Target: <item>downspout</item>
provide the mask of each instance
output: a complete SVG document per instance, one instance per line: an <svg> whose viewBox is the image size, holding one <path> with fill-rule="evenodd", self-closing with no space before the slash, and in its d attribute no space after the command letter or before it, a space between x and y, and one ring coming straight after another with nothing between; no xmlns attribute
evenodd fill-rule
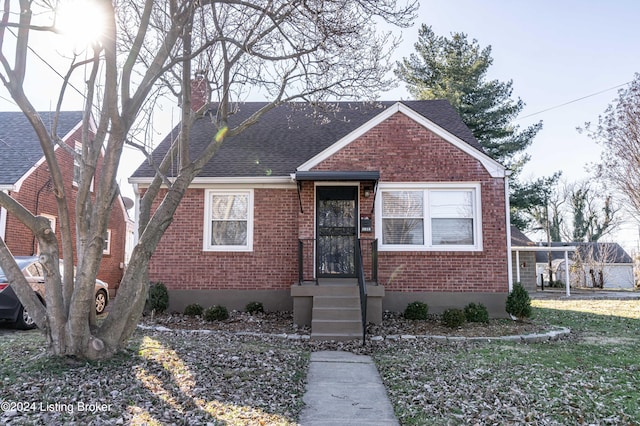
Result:
<svg viewBox="0 0 640 426"><path fill-rule="evenodd" d="M138 183L132 184L134 192L134 229L133 248L138 244L139 234L138 226L139 222L140 206L140 196Z"/></svg>
<svg viewBox="0 0 640 426"><path fill-rule="evenodd" d="M35 209L34 216L38 216L39 212L38 213L39 207L40 197L43 190L47 189L50 190L52 189L52 180L50 176L41 188L37 191L35 203ZM37 255L36 244L36 237L34 233L32 240L32 255ZM37 179L37 173L36 176Z"/></svg>
<svg viewBox="0 0 640 426"><path fill-rule="evenodd" d="M7 211L4 207L0 207L0 239L5 240L6 238L6 227L7 215ZM8 193L8 191L4 190L3 191L3 192Z"/></svg>
<svg viewBox="0 0 640 426"><path fill-rule="evenodd" d="M509 177L511 173L510 171L505 171L504 183L505 187L505 211L506 223L507 255L508 277L508 285L509 293L511 293L513 289L513 274L512 261L511 244L510 213L509 190Z"/></svg>

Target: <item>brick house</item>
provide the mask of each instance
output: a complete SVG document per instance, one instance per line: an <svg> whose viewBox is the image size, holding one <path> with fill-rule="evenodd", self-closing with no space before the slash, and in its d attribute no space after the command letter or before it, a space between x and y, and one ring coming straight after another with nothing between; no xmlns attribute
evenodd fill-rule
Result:
<svg viewBox="0 0 640 426"><path fill-rule="evenodd" d="M151 280L166 283L170 293L170 310L182 311L188 303L201 303L205 308L217 303L241 311L250 301L261 301L267 310L293 310L296 324L312 324L312 334L328 335L323 326L347 314L327 305L339 299L353 311L366 307L367 321L380 322L383 310L402 312L410 302L424 300L434 314L475 301L485 304L493 316L502 316L511 278L509 242L507 182L506 169L488 156L448 102L439 100L362 103L330 103L317 110L305 104L284 104L270 111L240 135L226 139L221 148L192 183L151 260L149 270ZM215 104L209 112L195 123L190 133L194 156L217 132L208 113L215 115ZM154 171L146 162L129 179L141 194L153 178ZM248 102L239 104L229 124L240 123L265 104ZM179 126L155 149L154 156L158 162L170 146ZM358 283L365 283L367 305L343 300L350 297L358 299Z"/></svg>
<svg viewBox="0 0 640 426"><path fill-rule="evenodd" d="M0 112L0 190L5 192L34 214L49 218L55 232L59 226L55 198L52 190L49 170L41 150L39 141L32 127L22 112ZM111 295L114 296L122 277L125 259L125 240L129 218L122 200L119 196L109 218L108 239L99 271L98 278L108 283ZM0 208L0 235L14 256L30 256L38 253L37 241L28 228L3 208ZM66 185L65 189L72 221L75 217L75 207L77 187L75 176L77 166L72 155L57 145L56 154ZM58 132L61 136L62 142L77 150L81 139L82 111L71 111L59 113ZM54 113L39 113L45 123ZM75 223L72 222L72 237L75 245ZM101 169L98 163L98 175Z"/></svg>

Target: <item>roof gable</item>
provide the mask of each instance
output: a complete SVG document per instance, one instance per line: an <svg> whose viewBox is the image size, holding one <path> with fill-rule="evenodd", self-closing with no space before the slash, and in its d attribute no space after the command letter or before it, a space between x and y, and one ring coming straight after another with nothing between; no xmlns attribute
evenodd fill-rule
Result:
<svg viewBox="0 0 640 426"><path fill-rule="evenodd" d="M33 128L25 116L23 112L0 112L0 171L0 189L9 189L16 190L15 186L36 166L42 161L43 156L39 140ZM77 110L72 112L59 112L58 131L64 140L82 123L82 112ZM40 112L39 114L45 124L50 124L54 113L50 112Z"/></svg>
<svg viewBox="0 0 640 426"><path fill-rule="evenodd" d="M480 161L492 177L505 177L505 168L485 154L479 144L474 138L467 142L460 136L455 135L408 106L400 102L398 102L387 108L376 116L341 139L300 166L299 165L298 170L308 171L333 155L337 152L345 147L355 140L386 120L396 113L401 113L405 115L469 155Z"/></svg>
<svg viewBox="0 0 640 426"><path fill-rule="evenodd" d="M269 177L288 177L297 170L306 170L337 148L352 141L364 132L397 112L402 112L480 160L494 172L504 174L504 168L484 154L480 145L449 103L443 100L429 101L375 102L344 102L326 103L314 106L304 103L289 103L281 105L265 113L258 122L236 136L227 138L217 153L203 169L197 179L230 179ZM191 130L191 158L195 158L211 140L217 131L209 115L197 120ZM236 125L267 104L258 102L237 103L237 111L229 117L230 126ZM159 163L180 130L178 125L160 144L153 152L154 161ZM144 182L155 175L153 168L145 162L133 174L131 182ZM210 109L209 113L214 114L216 109Z"/></svg>
<svg viewBox="0 0 640 426"><path fill-rule="evenodd" d="M510 227L511 237L511 245L519 247L530 246L535 246L535 243L531 240L521 231L515 226L511 225Z"/></svg>

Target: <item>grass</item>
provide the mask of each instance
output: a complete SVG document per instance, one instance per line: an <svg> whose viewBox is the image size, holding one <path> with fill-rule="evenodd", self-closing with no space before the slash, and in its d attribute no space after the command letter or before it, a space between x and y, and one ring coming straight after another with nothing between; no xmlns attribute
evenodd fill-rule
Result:
<svg viewBox="0 0 640 426"><path fill-rule="evenodd" d="M229 425L239 424L292 425L300 413L309 353L302 348L289 345L279 339L243 338L231 335L196 335L185 333L138 332L131 340L126 351L107 361L66 364L62 359L47 357L43 349L44 339L37 331L0 335L0 380L1 384L0 403L5 404L0 411L0 424L24 425L39 424L196 424ZM85 410L89 404L104 404L103 410ZM9 417L3 417L2 411L17 411Z"/></svg>
<svg viewBox="0 0 640 426"><path fill-rule="evenodd" d="M543 300L533 302L535 321L572 328L571 338L559 341L525 345L501 342L486 344L461 344L442 346L405 344L374 355L398 417L405 425L489 424L640 424L640 301L606 301Z"/></svg>
<svg viewBox="0 0 640 426"><path fill-rule="evenodd" d="M401 425L502 424L594 424L631 425L640 423L640 300L534 300L533 322L568 327L572 330L570 337L558 341L530 344L495 341L490 343L466 342L442 343L421 339L369 344L365 351L374 358ZM234 425L259 424L296 424L301 410L310 351L318 348L308 343L225 334L205 334L137 332L126 351L107 361L67 365L64 361L46 356L43 337L36 331L7 333L0 335L0 402L15 401L68 404L102 402L110 405L107 411L34 410L6 419L0 411L0 423L21 424L199 424L204 423Z"/></svg>

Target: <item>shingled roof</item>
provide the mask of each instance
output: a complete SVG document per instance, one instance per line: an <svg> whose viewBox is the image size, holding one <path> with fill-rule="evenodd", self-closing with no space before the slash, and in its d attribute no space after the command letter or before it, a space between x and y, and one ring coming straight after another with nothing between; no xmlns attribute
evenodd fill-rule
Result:
<svg viewBox="0 0 640 426"><path fill-rule="evenodd" d="M386 110L397 102L385 101L381 102L338 102L322 104L319 109L303 103L290 103L281 105L265 113L258 122L237 136L228 138L212 159L202 170L199 177L238 177L289 176L301 165ZM460 139L482 153L482 148L471 132L451 105L445 100L426 101L400 101L404 105ZM216 133L211 117L207 114L194 124L191 130L191 154L192 158L202 151ZM258 102L238 103L237 112L229 118L230 126L235 126L267 104ZM154 161L159 163L179 132L178 125L153 152ZM134 173L132 178L150 178L155 174L153 169L146 161ZM215 115L215 103L208 112Z"/></svg>
<svg viewBox="0 0 640 426"><path fill-rule="evenodd" d="M22 112L0 112L0 187L10 187L19 181L43 156L38 138L32 126ZM60 112L57 132L61 136L65 136L82 121L82 111L72 111L70 112ZM52 120L53 113L45 112L39 112L45 124Z"/></svg>

